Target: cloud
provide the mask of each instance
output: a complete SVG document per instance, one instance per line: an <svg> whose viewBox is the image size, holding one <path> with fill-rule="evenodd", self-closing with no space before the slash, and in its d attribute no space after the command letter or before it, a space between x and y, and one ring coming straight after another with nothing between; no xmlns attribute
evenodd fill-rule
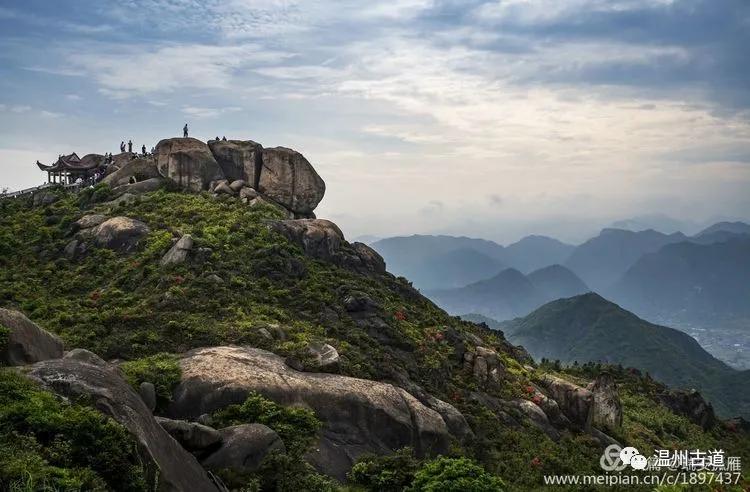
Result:
<svg viewBox="0 0 750 492"><path fill-rule="evenodd" d="M195 107L189 106L182 108L182 112L187 116L200 119L209 118L214 118L226 114L242 111L242 108L238 107L207 108L205 107Z"/></svg>

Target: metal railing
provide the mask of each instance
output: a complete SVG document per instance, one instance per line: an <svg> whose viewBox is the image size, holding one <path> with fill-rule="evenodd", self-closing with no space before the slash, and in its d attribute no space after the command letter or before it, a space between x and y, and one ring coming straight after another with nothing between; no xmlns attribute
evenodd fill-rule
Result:
<svg viewBox="0 0 750 492"><path fill-rule="evenodd" d="M72 183L68 184L52 183L47 183L42 185L17 191L13 192L0 193L0 199L5 198L16 198L28 195L50 188L57 187L61 187L67 190L77 191L87 183Z"/></svg>

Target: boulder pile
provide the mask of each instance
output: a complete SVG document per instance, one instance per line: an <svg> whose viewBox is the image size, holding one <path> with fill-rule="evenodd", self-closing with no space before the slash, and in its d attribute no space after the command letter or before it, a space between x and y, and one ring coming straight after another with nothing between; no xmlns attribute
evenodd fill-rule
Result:
<svg viewBox="0 0 750 492"><path fill-rule="evenodd" d="M140 193L154 190L166 182L170 182L182 189L195 192L207 190L217 194L225 194L237 196L252 205L265 202L283 207L289 214L289 218L314 218L313 212L324 196L325 184L308 160L300 153L292 149L282 147L266 148L252 140L212 140L206 143L193 138L171 138L162 140L156 145L154 156L136 157L132 154L116 156L103 181L111 186L119 193Z"/></svg>

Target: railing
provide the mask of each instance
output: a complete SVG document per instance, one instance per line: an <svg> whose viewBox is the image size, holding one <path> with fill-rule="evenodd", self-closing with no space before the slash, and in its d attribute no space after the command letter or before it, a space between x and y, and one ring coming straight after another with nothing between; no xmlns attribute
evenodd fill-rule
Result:
<svg viewBox="0 0 750 492"><path fill-rule="evenodd" d="M56 187L62 187L67 190L77 191L84 186L85 183L73 183L69 184L47 183L42 185L17 191L5 193L0 193L0 199L5 198L16 198L36 193L45 189Z"/></svg>

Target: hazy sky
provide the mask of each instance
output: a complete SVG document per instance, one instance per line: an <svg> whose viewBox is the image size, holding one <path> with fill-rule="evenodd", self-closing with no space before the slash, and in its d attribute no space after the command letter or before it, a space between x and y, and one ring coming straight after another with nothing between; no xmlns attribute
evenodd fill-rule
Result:
<svg viewBox="0 0 750 492"><path fill-rule="evenodd" d="M485 237L507 242L527 233L546 233L573 241L616 219L654 213L700 222L718 216L747 218L750 214L750 8L749 0L394 0L387 2L343 0L57 0L0 0L0 187L18 188L38 184L44 179L33 161L53 161L59 153L115 152L122 138L150 148L161 138L178 135L187 120L194 136L206 140L218 135L292 147L306 155L329 187L317 215L335 220L348 236L441 232Z"/></svg>

